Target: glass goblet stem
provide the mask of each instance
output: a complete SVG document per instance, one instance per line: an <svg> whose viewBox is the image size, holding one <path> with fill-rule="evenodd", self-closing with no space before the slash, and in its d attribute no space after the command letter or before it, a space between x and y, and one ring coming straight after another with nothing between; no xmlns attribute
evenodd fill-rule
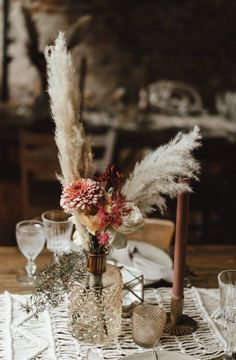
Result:
<svg viewBox="0 0 236 360"><path fill-rule="evenodd" d="M59 254L56 252L53 253L54 262L57 264L59 263Z"/></svg>
<svg viewBox="0 0 236 360"><path fill-rule="evenodd" d="M90 360L104 360L104 358L103 354L102 349L98 348L100 347L93 346L95 347L92 347L88 350L87 354L87 358L85 359Z"/></svg>
<svg viewBox="0 0 236 360"><path fill-rule="evenodd" d="M33 259L31 258L29 258L27 263L25 267L27 274L29 277L33 277L35 274L37 268L35 263Z"/></svg>
<svg viewBox="0 0 236 360"><path fill-rule="evenodd" d="M234 340L235 336L236 324L234 323L227 322L227 333L226 348L225 352L224 357L225 360L233 359L234 358L233 354L234 350Z"/></svg>

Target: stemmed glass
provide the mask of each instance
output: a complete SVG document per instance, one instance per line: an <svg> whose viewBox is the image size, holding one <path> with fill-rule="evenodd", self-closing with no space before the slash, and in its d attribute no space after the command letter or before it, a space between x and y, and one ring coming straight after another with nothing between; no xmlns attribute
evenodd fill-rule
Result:
<svg viewBox="0 0 236 360"><path fill-rule="evenodd" d="M26 285L32 285L34 281L34 276L36 272L36 265L34 261L41 251L42 251L45 244L45 236L43 223L39 221L35 220L26 220L20 222L16 224L16 238L18 246L23 255L27 258L28 261L25 267L26 271L26 274L17 276L17 281L22 283Z"/></svg>
<svg viewBox="0 0 236 360"><path fill-rule="evenodd" d="M235 350L236 346L236 269L232 270L225 270L218 274L218 280L220 292L220 316L224 319L226 326L227 330L226 339L226 348L224 356L224 359L234 359L233 354Z"/></svg>

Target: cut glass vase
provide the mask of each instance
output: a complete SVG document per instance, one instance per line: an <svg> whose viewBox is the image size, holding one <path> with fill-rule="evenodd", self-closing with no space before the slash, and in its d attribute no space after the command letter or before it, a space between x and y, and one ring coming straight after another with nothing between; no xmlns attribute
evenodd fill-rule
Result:
<svg viewBox="0 0 236 360"><path fill-rule="evenodd" d="M94 274L88 271L87 276L80 282L73 283L68 294L68 307L69 329L72 335L80 341L92 345L105 345L110 343L121 333L122 303L122 290L123 286L121 272L114 266L107 264L106 266L106 270L103 274L99 273Z"/></svg>

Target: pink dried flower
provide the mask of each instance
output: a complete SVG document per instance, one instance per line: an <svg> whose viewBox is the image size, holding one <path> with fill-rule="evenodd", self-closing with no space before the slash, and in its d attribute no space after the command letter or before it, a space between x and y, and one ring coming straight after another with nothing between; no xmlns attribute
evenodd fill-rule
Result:
<svg viewBox="0 0 236 360"><path fill-rule="evenodd" d="M110 237L108 233L106 232L103 233L98 235L97 236L98 240L100 245L103 246L108 246Z"/></svg>
<svg viewBox="0 0 236 360"><path fill-rule="evenodd" d="M116 228L120 226L122 223L122 217L127 215L131 210L126 206L126 198L124 195L120 194L116 194L112 199L112 211L113 221L112 225Z"/></svg>
<svg viewBox="0 0 236 360"><path fill-rule="evenodd" d="M118 171L115 166L116 165L108 165L104 173L97 177L96 179L104 189L108 191L111 188L118 190L116 189L119 187L123 180L123 174Z"/></svg>
<svg viewBox="0 0 236 360"><path fill-rule="evenodd" d="M96 206L101 198L103 197L104 193L103 189L100 187L99 183L93 180L81 178L73 183L64 188L62 194L60 203L65 212L70 213L75 209L82 211L87 211L91 209L91 207Z"/></svg>
<svg viewBox="0 0 236 360"><path fill-rule="evenodd" d="M107 204L103 204L100 206L97 214L100 219L101 223L101 228L105 229L109 226L114 226L112 227L117 228L122 225L122 217L128 214L131 210L126 207L126 199L123 195L119 194L118 194L111 196Z"/></svg>

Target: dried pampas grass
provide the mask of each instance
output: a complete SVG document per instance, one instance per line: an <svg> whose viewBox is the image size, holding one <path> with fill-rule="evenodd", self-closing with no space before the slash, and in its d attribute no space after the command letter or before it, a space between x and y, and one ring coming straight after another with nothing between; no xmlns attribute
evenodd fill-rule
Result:
<svg viewBox="0 0 236 360"><path fill-rule="evenodd" d="M88 177L92 175L93 170L91 145L89 140L84 133L83 127L79 120L80 104L80 99L78 82L78 78L72 63L71 55L67 51L64 33L60 32L56 40L54 45L45 48L45 55L47 63L48 87L48 92L50 96L50 101L52 116L56 124L55 135L55 139L58 149L58 155L61 167L62 175L58 177L63 186L67 185L81 177Z"/></svg>
<svg viewBox="0 0 236 360"><path fill-rule="evenodd" d="M91 145L90 140L85 135L83 127L79 120L80 104L80 97L78 85L78 79L72 63L71 55L67 51L64 35L61 31L54 45L45 48L45 55L47 63L48 83L48 90L50 97L52 115L56 125L55 134L55 139L58 149L58 154L62 173L59 179L63 187L67 186L81 177L88 178L92 176L94 168L93 168ZM149 212L155 204L162 211L165 207L165 196L175 197L180 192L192 191L187 182L178 182L179 178L197 179L200 171L199 163L193 158L192 151L200 146L200 140L201 138L199 128L195 127L193 131L188 134L179 133L170 143L159 148L155 151L144 158L141 162L136 164L134 171L125 183L122 189L122 193L126 196L127 200L133 203L144 213ZM74 211L73 216L73 220L79 233L84 242L84 249L89 241L89 235L87 231L80 223L79 213Z"/></svg>
<svg viewBox="0 0 236 360"><path fill-rule="evenodd" d="M152 210L154 205L158 207L162 212L166 206L165 196L176 197L179 192L189 192L191 189L187 182L179 182L179 178L197 179L200 171L200 164L193 158L192 151L201 145L200 141L201 137L199 128L195 126L194 130L187 134L180 133L169 143L160 147L155 151L149 154L139 163L137 163L132 174L126 181L122 189L122 193L126 196L128 200L133 202L143 213L147 213Z"/></svg>
<svg viewBox="0 0 236 360"><path fill-rule="evenodd" d="M81 177L86 178L92 176L94 168L92 160L92 153L90 139L85 136L84 130L79 118L80 108L80 99L78 78L73 65L70 53L67 52L64 33L60 32L56 40L54 45L45 48L45 55L47 63L48 87L52 116L55 122L55 139L58 149L58 155L62 174L58 177L63 187L68 185ZM86 244L88 241L88 233L83 225L81 225L78 213L74 210L74 221L77 229Z"/></svg>

